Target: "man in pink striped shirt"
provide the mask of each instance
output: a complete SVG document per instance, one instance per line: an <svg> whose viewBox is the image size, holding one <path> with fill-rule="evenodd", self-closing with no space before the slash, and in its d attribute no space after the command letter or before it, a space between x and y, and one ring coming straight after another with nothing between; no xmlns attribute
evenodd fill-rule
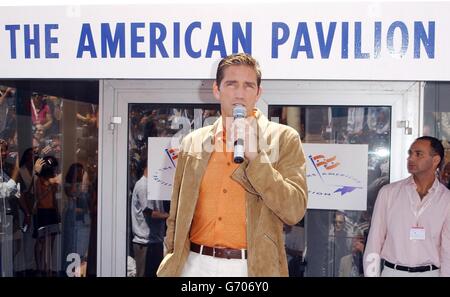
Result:
<svg viewBox="0 0 450 297"><path fill-rule="evenodd" d="M437 170L442 167L444 159L444 149L439 140L433 137L424 136L415 140L408 152L408 172L412 175L403 180L384 186L380 191L376 201L364 257L364 268L365 276L380 276L380 259L384 260L381 276L450 276L450 191L437 179Z"/></svg>

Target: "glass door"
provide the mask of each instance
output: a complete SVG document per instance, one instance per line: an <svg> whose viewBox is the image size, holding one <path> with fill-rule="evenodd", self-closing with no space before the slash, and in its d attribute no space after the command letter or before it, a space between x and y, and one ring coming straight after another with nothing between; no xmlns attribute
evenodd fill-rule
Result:
<svg viewBox="0 0 450 297"><path fill-rule="evenodd" d="M164 241L166 233L166 220L169 214L170 204L169 195L155 197L148 189L149 184L160 184L164 187L171 188L171 174L165 175L159 173L170 170L174 171L177 157L176 150L160 150L151 139L181 138L188 133L212 122L220 116L220 108L218 104L213 105L205 104L129 103L128 108L128 144L127 213L127 276L150 277L156 277L156 272L163 258L164 252ZM152 162L152 158L161 155L168 161L169 168L165 166L161 167Z"/></svg>
<svg viewBox="0 0 450 297"><path fill-rule="evenodd" d="M390 181L391 125L391 107L387 106L280 106L270 105L269 114L273 117L279 118L281 123L292 126L298 130L303 143L363 144L367 144L369 153L368 162L368 177L367 210L363 211L309 209L303 221L295 226L288 228L286 234L286 248L291 276L308 276L355 277L363 275L362 257L375 201L379 189ZM294 228L300 229L303 238L292 235ZM305 250L305 246L310 248Z"/></svg>
<svg viewBox="0 0 450 297"><path fill-rule="evenodd" d="M163 243L166 227L165 221L170 210L170 196L154 195L148 185L150 181L170 187L171 180L160 176L162 170L168 171L173 170L176 164L176 154L171 151L160 151L151 139L166 139L171 138L180 140L183 136L196 129L212 123L220 114L220 106L212 95L212 81L113 81L107 83L106 93L114 98L114 103L104 107L103 113L108 119L112 117L121 124L112 124L103 135L104 143L111 140L111 147L118 148L113 154L107 155L108 149L104 149L104 160L112 160L104 165L105 171L111 174L111 183L106 182L105 174L102 184L103 197L111 195L112 199L105 199L102 204L102 222L107 227L102 230L100 245L106 247L102 251L101 274L107 276L136 276L153 277L162 259L164 251ZM170 166L154 168L153 156L162 153Z"/></svg>

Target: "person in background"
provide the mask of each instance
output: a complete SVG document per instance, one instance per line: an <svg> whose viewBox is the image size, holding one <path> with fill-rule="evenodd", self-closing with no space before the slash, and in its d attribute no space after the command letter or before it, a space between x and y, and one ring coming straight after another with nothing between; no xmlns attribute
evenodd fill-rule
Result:
<svg viewBox="0 0 450 297"><path fill-rule="evenodd" d="M344 256L340 259L339 272L339 277L360 277L364 276L363 265L363 254L365 245L364 242L364 237L362 233L357 233L352 239L352 253L348 255Z"/></svg>
<svg viewBox="0 0 450 297"><path fill-rule="evenodd" d="M10 99L14 101L15 89L13 88L7 87L4 91L0 91L0 138L7 140L11 138L10 134L14 131L7 131L12 129L14 125L15 117L15 113L13 112L14 108L13 104Z"/></svg>
<svg viewBox="0 0 450 297"><path fill-rule="evenodd" d="M163 258L164 254L164 239L166 231L166 219L168 218L169 214L165 208L164 201L160 200L155 200L149 199L147 206L151 214L149 221L150 232L147 257L148 267L147 275L153 277L157 277L156 273L159 266Z"/></svg>
<svg viewBox="0 0 450 297"><path fill-rule="evenodd" d="M25 276L33 276L36 270L34 254L33 251L36 243L32 235L34 228L32 217L35 200L35 192L38 176L45 162L42 158L38 158L36 154L37 148L30 147L24 151L19 163L19 180L21 193L19 201L23 212L22 228L23 236L23 247L24 251L23 256L24 262Z"/></svg>
<svg viewBox="0 0 450 297"><path fill-rule="evenodd" d="M147 194L147 163L145 159L142 163L143 169L143 175L136 183L133 190L131 205L131 217L133 238L132 241L133 245L134 257L136 264L136 277L142 277L147 276L146 270L148 261L147 257L150 233L149 220L153 212L147 207L148 203Z"/></svg>
<svg viewBox="0 0 450 297"><path fill-rule="evenodd" d="M87 254L89 238L89 234L88 195L86 188L83 184L83 178L85 171L83 165L80 163L73 163L70 166L65 177L64 190L67 199L65 206L63 220L63 245L64 249L63 256L63 263L67 264L66 256L72 253L77 253L80 257L82 264L87 261Z"/></svg>
<svg viewBox="0 0 450 297"><path fill-rule="evenodd" d="M380 191L376 201L364 257L364 272L366 276L380 276L381 259L385 260L381 276L401 276L405 277L424 276L450 276L450 192L439 180L437 176L438 169L442 167L444 156L444 149L441 142L436 138L428 136L423 136L416 139L409 148L407 167L411 177L384 186Z"/></svg>
<svg viewBox="0 0 450 297"><path fill-rule="evenodd" d="M35 137L39 140L46 136L46 131L51 127L53 122L53 117L49 105L47 104L43 94L34 92L31 101L31 114Z"/></svg>
<svg viewBox="0 0 450 297"><path fill-rule="evenodd" d="M55 157L48 156L43 158L44 162L36 184L35 195L35 205L33 209L34 217L34 230L33 237L36 238L35 252L35 256L38 272L43 276L52 276L53 270L53 266L52 261L55 237L60 232L59 228L60 218L56 196L60 182L60 177L58 177L56 171L59 165Z"/></svg>
<svg viewBox="0 0 450 297"><path fill-rule="evenodd" d="M17 245L18 242L18 238L17 234L20 229L19 214L19 203L20 193L17 187L19 169L18 171L18 158L12 157L9 151L9 145L7 141L0 138L0 204L0 210L1 214L0 223L0 229L5 227L8 225L5 221L4 215L12 216L12 227L13 238Z"/></svg>
<svg viewBox="0 0 450 297"><path fill-rule="evenodd" d="M326 260L327 262L325 266L327 269L327 276L338 276L339 272L339 267L341 258L346 255L351 251L351 238L349 232L346 227L346 221L347 219L345 213L341 211L336 211L334 217L333 226L330 231L328 241L328 248Z"/></svg>

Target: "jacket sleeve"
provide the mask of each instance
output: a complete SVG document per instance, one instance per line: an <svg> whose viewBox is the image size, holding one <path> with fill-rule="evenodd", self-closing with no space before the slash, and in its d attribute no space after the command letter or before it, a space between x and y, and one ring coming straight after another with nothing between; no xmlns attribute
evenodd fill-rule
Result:
<svg viewBox="0 0 450 297"><path fill-rule="evenodd" d="M307 201L306 167L304 154L298 133L294 129L289 129L279 134L278 150L279 148L278 160L273 163L269 155L263 150L260 151L258 156L253 160L249 162L245 172L246 177L250 183L267 207L285 223L291 225L298 223L303 217L306 211Z"/></svg>
<svg viewBox="0 0 450 297"><path fill-rule="evenodd" d="M167 249L167 253L173 253L174 245L174 241L176 221L177 217L179 197L183 174L184 170L184 166L186 159L186 154L184 154L182 149L183 147L183 140L181 147L178 160L174 178L172 194L171 198L170 211L169 216L166 222L167 226L165 244Z"/></svg>

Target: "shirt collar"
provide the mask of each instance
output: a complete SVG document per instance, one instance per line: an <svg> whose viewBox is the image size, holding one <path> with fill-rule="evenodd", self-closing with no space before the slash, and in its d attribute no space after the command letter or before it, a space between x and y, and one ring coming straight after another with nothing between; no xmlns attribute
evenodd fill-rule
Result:
<svg viewBox="0 0 450 297"><path fill-rule="evenodd" d="M428 191L429 193L433 193L438 190L440 183L438 179L436 177L431 187ZM411 176L407 178L406 183L415 189L417 188L417 186L412 175Z"/></svg>

